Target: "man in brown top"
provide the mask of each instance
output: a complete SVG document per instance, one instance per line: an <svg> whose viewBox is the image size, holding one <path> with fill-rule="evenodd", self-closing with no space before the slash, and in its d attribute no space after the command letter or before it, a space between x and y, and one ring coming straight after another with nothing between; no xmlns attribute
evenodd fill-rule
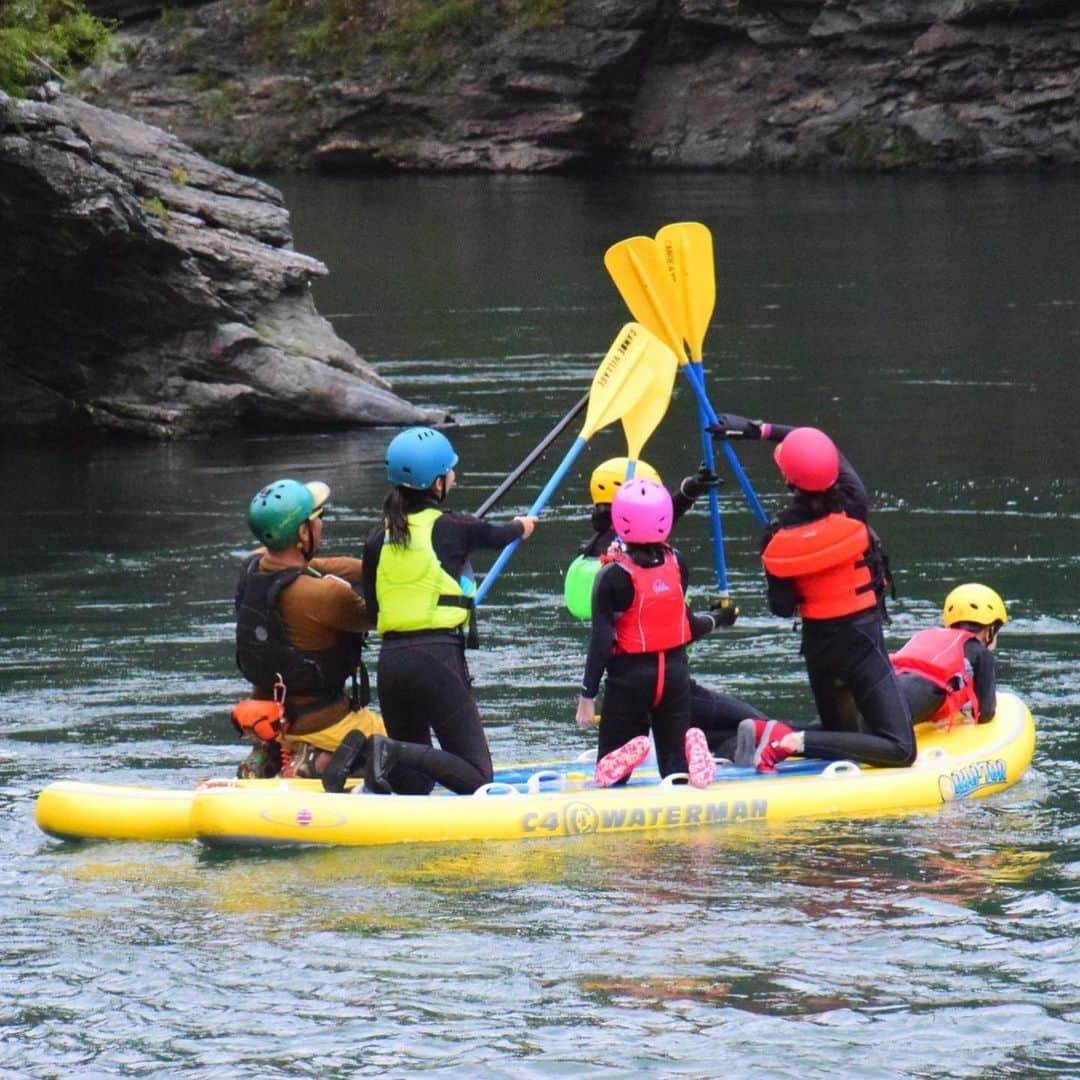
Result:
<svg viewBox="0 0 1080 1080"><path fill-rule="evenodd" d="M383 732L381 720L360 702L357 675L363 634L372 627L363 599L352 586L361 582L362 560L348 557L316 558L324 527L323 515L330 492L326 483L280 479L257 492L247 513L249 528L264 545L245 560L236 594L237 664L253 686L253 700L234 709L234 724L256 744L237 772L241 776L318 776L348 731L361 730L366 735Z"/></svg>

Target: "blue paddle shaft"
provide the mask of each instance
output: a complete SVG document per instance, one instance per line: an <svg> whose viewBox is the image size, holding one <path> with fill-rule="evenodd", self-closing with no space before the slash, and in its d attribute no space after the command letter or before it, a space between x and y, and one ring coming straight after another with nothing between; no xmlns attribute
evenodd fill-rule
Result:
<svg viewBox="0 0 1080 1080"><path fill-rule="evenodd" d="M768 518L746 475L734 450L728 442L724 441L723 446L729 464L754 515L762 525L767 524ZM684 365L684 369L698 399L699 404L710 425L718 422L718 417L707 397L704 387L700 363L691 362Z"/></svg>
<svg viewBox="0 0 1080 1080"><path fill-rule="evenodd" d="M528 511L526 516L536 516L540 514L572 466L574 462L586 445L586 439L579 435L571 446L564 458L553 474ZM489 591L495 580L521 542L521 538L516 538L504 547L483 580L477 591L474 601L475 606L479 606Z"/></svg>
<svg viewBox="0 0 1080 1080"><path fill-rule="evenodd" d="M713 488L709 490L709 504L713 543L714 561L717 585L721 598L726 598L729 593L722 526L719 507L719 499L717 489ZM704 464L711 471L715 471L715 456L711 437L706 429L709 422L704 407L699 399L698 403L699 423L701 434Z"/></svg>

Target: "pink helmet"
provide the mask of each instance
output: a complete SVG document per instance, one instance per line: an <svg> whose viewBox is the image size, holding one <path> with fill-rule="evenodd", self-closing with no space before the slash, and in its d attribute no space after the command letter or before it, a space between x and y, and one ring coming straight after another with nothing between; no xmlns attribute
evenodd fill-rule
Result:
<svg viewBox="0 0 1080 1080"><path fill-rule="evenodd" d="M663 485L652 479L636 477L622 483L615 495L611 507L612 522L618 537L626 543L655 543L665 541L672 528L674 516L671 495Z"/></svg>
<svg viewBox="0 0 1080 1080"><path fill-rule="evenodd" d="M839 452L830 437L818 429L811 427L800 427L791 431L778 445L774 453L774 459L785 481L792 486L808 492L824 492L836 482L839 474Z"/></svg>

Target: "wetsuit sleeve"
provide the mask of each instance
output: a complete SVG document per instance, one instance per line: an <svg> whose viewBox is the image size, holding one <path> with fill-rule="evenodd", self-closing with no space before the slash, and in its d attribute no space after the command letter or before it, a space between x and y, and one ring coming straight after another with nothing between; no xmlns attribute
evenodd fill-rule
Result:
<svg viewBox="0 0 1080 1080"><path fill-rule="evenodd" d="M687 613L691 630L692 640L696 640L712 632L716 628L717 620L707 613L694 614L687 603ZM689 567L680 550L673 549L677 564L679 568L681 585L684 597L687 591L689 583Z"/></svg>
<svg viewBox="0 0 1080 1080"><path fill-rule="evenodd" d="M385 533L383 527L379 526L371 531L365 543L362 564L362 572L361 589L369 616L373 624L377 621L378 613L378 605L376 597L376 575Z"/></svg>
<svg viewBox="0 0 1080 1080"><path fill-rule="evenodd" d="M980 723L988 722L996 713L996 658L992 652L978 640L970 640L965 643L965 655L972 667L974 689L978 703Z"/></svg>
<svg viewBox="0 0 1080 1080"><path fill-rule="evenodd" d="M680 484L671 494L673 506L673 520L676 522L687 512L692 508L697 498L691 498L684 493Z"/></svg>
<svg viewBox="0 0 1080 1080"><path fill-rule="evenodd" d="M629 574L616 564L610 562L600 570L594 582L592 594L592 615L590 639L581 689L582 696L591 699L597 696L602 678L615 640L615 621L618 614L628 609L633 601L633 587Z"/></svg>
<svg viewBox="0 0 1080 1080"><path fill-rule="evenodd" d="M524 535L524 527L516 521L498 525L473 516L452 514L443 516L449 516L452 522L461 527L465 534L468 551L480 549L498 550Z"/></svg>
<svg viewBox="0 0 1080 1080"><path fill-rule="evenodd" d="M779 443L792 431L796 428L790 425L770 424L768 434L763 437L769 442Z"/></svg>
<svg viewBox="0 0 1080 1080"><path fill-rule="evenodd" d="M799 596L793 579L778 578L766 571L767 591L767 600L770 612L775 615L782 617L789 617L794 615L798 606Z"/></svg>
<svg viewBox="0 0 1080 1080"><path fill-rule="evenodd" d="M469 564L469 557L472 551L479 549L497 550L523 535L523 528L517 521L499 525L492 524L470 515L443 512L434 525L432 531L432 545L439 563L451 577L459 578Z"/></svg>
<svg viewBox="0 0 1080 1080"><path fill-rule="evenodd" d="M847 458L841 452L839 474L836 487L842 498L844 512L850 517L864 522L868 521L870 505L869 495L861 479Z"/></svg>
<svg viewBox="0 0 1080 1080"><path fill-rule="evenodd" d="M793 579L777 577L765 570L767 590L767 600L770 612L781 617L789 617L794 615L798 606L799 596ZM770 541L781 526L779 520L774 518L764 532L759 551L764 552Z"/></svg>

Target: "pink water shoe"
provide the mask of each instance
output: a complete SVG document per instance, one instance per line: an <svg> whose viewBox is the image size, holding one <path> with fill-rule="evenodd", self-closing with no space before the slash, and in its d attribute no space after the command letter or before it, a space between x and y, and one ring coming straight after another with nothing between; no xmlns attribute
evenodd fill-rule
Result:
<svg viewBox="0 0 1080 1080"><path fill-rule="evenodd" d="M621 781L630 775L634 769L648 757L651 750L650 739L646 736L638 736L617 749L610 752L596 763L594 774L594 783L599 787L609 787Z"/></svg>
<svg viewBox="0 0 1080 1080"><path fill-rule="evenodd" d="M715 764L704 733L700 728L692 727L686 732L684 744L689 783L696 788L706 788L711 784L715 776Z"/></svg>

